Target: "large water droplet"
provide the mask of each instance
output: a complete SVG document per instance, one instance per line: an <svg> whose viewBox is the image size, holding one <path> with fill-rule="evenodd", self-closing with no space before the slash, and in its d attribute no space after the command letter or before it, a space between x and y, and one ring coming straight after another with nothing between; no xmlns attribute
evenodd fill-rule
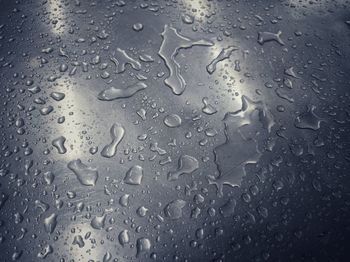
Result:
<svg viewBox="0 0 350 262"><path fill-rule="evenodd" d="M89 186L95 186L96 182L98 178L98 171L94 168L88 166L82 163L80 159L78 159L72 161L68 163L67 167L74 172L78 180L82 185Z"/></svg>
<svg viewBox="0 0 350 262"><path fill-rule="evenodd" d="M186 83L180 73L180 65L176 62L175 58L178 53L180 49L189 48L196 45L203 46L211 46L214 44L207 40L202 39L198 40L191 39L187 37L180 35L175 28L165 25L162 33L163 41L160 48L159 53L160 57L164 60L165 64L169 70L169 76L164 81L166 85L170 87L173 93L177 95L181 95L185 91Z"/></svg>
<svg viewBox="0 0 350 262"><path fill-rule="evenodd" d="M63 136L61 136L57 138L52 141L52 145L56 148L59 154L63 154L67 152L67 149L66 149L64 144L66 140L67 139Z"/></svg>
<svg viewBox="0 0 350 262"><path fill-rule="evenodd" d="M143 169L141 166L137 165L131 167L127 172L124 179L124 183L131 185L140 185L142 181L143 175Z"/></svg>
<svg viewBox="0 0 350 262"><path fill-rule="evenodd" d="M111 101L116 99L127 98L132 96L136 93L146 88L147 86L145 83L141 82L137 82L137 83L130 85L125 88L120 88L110 87L106 89L98 94L98 99L104 101Z"/></svg>
<svg viewBox="0 0 350 262"><path fill-rule="evenodd" d="M130 57L126 52L126 51L119 48L117 48L117 50L115 53L114 57L112 57L110 58L113 63L115 64L116 68L116 73L119 73L117 74L124 72L126 68L126 65L129 64L132 68L136 70L140 70L141 68L141 63L136 60Z"/></svg>
<svg viewBox="0 0 350 262"><path fill-rule="evenodd" d="M120 124L116 123L112 125L112 126L110 129L110 135L112 140L110 144L106 145L103 149L102 148L101 155L108 158L112 157L116 154L117 148L117 147L122 140L124 136L125 132L125 130Z"/></svg>
<svg viewBox="0 0 350 262"><path fill-rule="evenodd" d="M226 48L223 48L216 58L211 61L209 65L208 64L206 68L208 72L210 74L211 74L215 72L217 64L222 61L229 58L233 51L239 50L238 49L238 48L234 46L230 46Z"/></svg>
<svg viewBox="0 0 350 262"><path fill-rule="evenodd" d="M91 223L91 227L95 228L94 229L100 230L105 227L106 214L101 215L103 216L96 216L92 219L90 225Z"/></svg>
<svg viewBox="0 0 350 262"><path fill-rule="evenodd" d="M150 251L151 247L151 241L147 238L140 238L137 240L136 247L137 251L136 256L138 257L143 253Z"/></svg>
<svg viewBox="0 0 350 262"><path fill-rule="evenodd" d="M37 254L37 257L41 259L45 259L48 255L53 253L53 248L52 246L47 244L42 251Z"/></svg>
<svg viewBox="0 0 350 262"><path fill-rule="evenodd" d="M235 211L235 208L237 203L235 199L229 199L224 205L220 207L220 212L224 217L228 217L233 215Z"/></svg>
<svg viewBox="0 0 350 262"><path fill-rule="evenodd" d="M217 111L215 107L210 104L209 103L207 96L206 98L205 96L202 100L202 101L204 105L203 109L202 107L202 112L203 112L208 115L212 115L216 113Z"/></svg>
<svg viewBox="0 0 350 262"><path fill-rule="evenodd" d="M175 171L169 172L168 175L168 180L173 181L178 179L181 175L186 174L190 174L196 170L198 169L199 165L198 160L192 156L184 155L180 157L178 163L178 169Z"/></svg>
<svg viewBox="0 0 350 262"><path fill-rule="evenodd" d="M60 92L52 92L50 95L54 100L59 101L63 100L65 98L65 94Z"/></svg>
<svg viewBox="0 0 350 262"><path fill-rule="evenodd" d="M124 246L130 242L130 240L129 231L127 230L123 230L119 233L118 238L118 240L121 245Z"/></svg>
<svg viewBox="0 0 350 262"><path fill-rule="evenodd" d="M54 213L52 214L46 218L44 220L44 227L46 232L51 234L55 230L57 223L57 214Z"/></svg>
<svg viewBox="0 0 350 262"><path fill-rule="evenodd" d="M261 101L251 101L247 96L242 96L242 108L235 112L227 113L224 119L225 123L225 130L226 142L223 144L218 146L214 149L215 159L219 172L219 176L215 178L210 177L209 182L216 185L218 190L219 195L223 195L223 186L228 185L233 187L240 186L242 179L245 175L245 166L248 164L254 164L260 159L261 153L258 149L257 143L254 136L250 137L247 133L242 131L243 130L251 128L255 130L256 121L253 119L258 118L263 127L270 133L272 128L275 124L274 118L272 114L265 104Z"/></svg>
<svg viewBox="0 0 350 262"><path fill-rule="evenodd" d="M165 208L164 207L164 212L167 217L174 220L179 219L181 218L183 214L182 210L185 206L186 205L186 201L179 199L177 199L167 204Z"/></svg>
<svg viewBox="0 0 350 262"><path fill-rule="evenodd" d="M320 125L323 120L314 113L316 112L314 112L316 108L314 105L311 105L306 112L303 113L296 117L295 121L295 125L297 128L304 129L318 130L320 127Z"/></svg>

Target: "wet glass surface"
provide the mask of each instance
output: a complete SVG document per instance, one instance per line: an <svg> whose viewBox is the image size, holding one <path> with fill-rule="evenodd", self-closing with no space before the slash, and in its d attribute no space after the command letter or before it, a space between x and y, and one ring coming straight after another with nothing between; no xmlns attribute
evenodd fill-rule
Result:
<svg viewBox="0 0 350 262"><path fill-rule="evenodd" d="M122 261L348 261L349 225L350 111L350 71L350 1L266 0L262 1L196 0L150 1L96 0L0 0L1 157L0 164L0 261Z"/></svg>

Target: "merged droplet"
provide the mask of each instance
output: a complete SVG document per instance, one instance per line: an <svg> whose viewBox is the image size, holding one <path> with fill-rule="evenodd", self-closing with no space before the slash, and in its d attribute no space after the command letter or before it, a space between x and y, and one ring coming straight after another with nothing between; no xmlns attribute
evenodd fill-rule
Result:
<svg viewBox="0 0 350 262"><path fill-rule="evenodd" d="M131 185L140 185L142 181L143 175L143 169L141 166L137 165L131 167L127 172L124 179L124 183Z"/></svg>
<svg viewBox="0 0 350 262"><path fill-rule="evenodd" d="M178 199L169 203L165 206L164 211L165 216L169 218L174 220L179 219L181 218L183 214L182 210L185 206L186 205L186 201L179 199Z"/></svg>
<svg viewBox="0 0 350 262"><path fill-rule="evenodd" d="M113 157L116 153L117 152L117 148L119 144L122 140L124 136L125 132L125 129L120 124L116 123L112 125L112 126L110 129L111 142L102 149L101 154L103 156L109 158Z"/></svg>
<svg viewBox="0 0 350 262"><path fill-rule="evenodd" d="M318 130L320 127L320 125L323 120L315 114L315 112L316 106L312 105L311 105L306 112L303 113L296 117L295 121L295 125L297 128L304 129Z"/></svg>
<svg viewBox="0 0 350 262"><path fill-rule="evenodd" d="M235 211L235 208L237 203L235 199L229 199L224 205L220 207L220 212L224 217L228 217L233 215Z"/></svg>
<svg viewBox="0 0 350 262"><path fill-rule="evenodd" d="M267 42L269 42L274 41L283 46L284 44L284 43L281 38L282 31L278 31L277 33L267 32L259 32L258 35L258 43L262 45Z"/></svg>
<svg viewBox="0 0 350 262"><path fill-rule="evenodd" d="M42 213L46 212L49 208L50 206L46 203L40 200L35 200L34 205L35 203L35 207L41 209L41 211Z"/></svg>
<svg viewBox="0 0 350 262"><path fill-rule="evenodd" d="M181 95L185 91L186 83L180 73L180 65L176 62L175 58L178 53L180 49L189 48L196 45L201 46L211 46L214 44L207 40L202 39L198 40L191 39L187 37L180 35L175 28L165 25L164 30L161 35L163 39L160 49L158 53L160 57L164 60L165 64L169 70L169 76L164 81L166 85L170 87L173 93L177 95Z"/></svg>
<svg viewBox="0 0 350 262"><path fill-rule="evenodd" d="M92 228L99 230L100 230L105 227L106 214L101 215L103 216L96 216L92 219L90 224Z"/></svg>
<svg viewBox="0 0 350 262"><path fill-rule="evenodd" d="M59 154L63 154L67 152L67 149L66 149L64 144L66 140L67 139L63 136L61 136L57 138L52 141L52 145L56 148Z"/></svg>
<svg viewBox="0 0 350 262"><path fill-rule="evenodd" d="M190 174L199 168L199 163L197 159L191 156L187 155L182 155L179 159L178 164L178 168L176 171L170 172L168 174L168 180L173 181L178 179L181 175L186 174Z"/></svg>
<svg viewBox="0 0 350 262"><path fill-rule="evenodd" d="M47 185L51 185L53 182L55 178L55 175L50 171L46 172L43 175L44 180Z"/></svg>
<svg viewBox="0 0 350 262"><path fill-rule="evenodd" d="M85 243L83 237L81 235L78 235L74 236L74 238L72 244L75 245L76 245L80 248L84 247L85 245Z"/></svg>
<svg viewBox="0 0 350 262"><path fill-rule="evenodd" d="M294 67L292 66L293 67L286 68L284 71L285 74L292 77L297 78L298 78L298 77L294 71Z"/></svg>
<svg viewBox="0 0 350 262"><path fill-rule="evenodd" d="M51 234L55 230L57 223L57 214L54 213L44 219L44 227L46 232Z"/></svg>
<svg viewBox="0 0 350 262"><path fill-rule="evenodd" d="M234 46L230 46L226 48L223 48L216 58L211 61L210 63L206 68L208 73L211 74L215 72L217 64L222 61L229 58L233 51L239 50L238 49L238 48Z"/></svg>
<svg viewBox="0 0 350 262"><path fill-rule="evenodd" d="M46 244L42 251L37 254L37 257L41 259L45 259L48 255L53 253L53 247L51 245L47 244L47 246Z"/></svg>
<svg viewBox="0 0 350 262"><path fill-rule="evenodd" d="M281 98L291 103L294 103L294 99L293 96L292 96L287 92L289 91L285 89L287 88L277 88L276 90L275 88L275 93Z"/></svg>
<svg viewBox="0 0 350 262"><path fill-rule="evenodd" d="M202 101L204 105L203 109L202 107L202 112L208 115L212 115L216 113L217 111L215 107L210 104L209 103L207 96L206 98L205 96L202 100Z"/></svg>
<svg viewBox="0 0 350 262"><path fill-rule="evenodd" d="M122 230L119 234L118 236L118 240L120 244L120 245L124 246L130 242L130 240L129 231L127 230Z"/></svg>
<svg viewBox="0 0 350 262"><path fill-rule="evenodd" d="M168 152L167 151L159 147L157 142L153 142L155 143L151 143L150 146L150 150L153 152L155 152L160 155L164 155Z"/></svg>
<svg viewBox="0 0 350 262"><path fill-rule="evenodd" d="M88 166L82 163L80 159L70 161L67 166L75 174L78 180L82 185L89 186L95 186L96 182L98 178L98 171L94 168Z"/></svg>
<svg viewBox="0 0 350 262"><path fill-rule="evenodd" d="M136 212L138 215L138 216L143 217L147 215L148 209L146 207L142 206L138 208Z"/></svg>
<svg viewBox="0 0 350 262"><path fill-rule="evenodd" d="M225 130L226 142L223 144L218 146L214 149L215 161L219 171L219 176L214 178L210 176L209 183L216 185L220 197L223 193L223 186L228 185L232 187L240 186L242 180L245 175L245 165L256 163L260 159L261 153L258 149L257 143L254 136L250 137L245 133L240 130L249 129L255 130L256 123L253 119L257 118L269 134L272 128L275 124L274 118L271 112L262 101L253 101L246 96L242 96L242 108L235 112L227 113L224 119L225 123Z"/></svg>
<svg viewBox="0 0 350 262"><path fill-rule="evenodd" d="M110 58L111 61L115 64L116 68L116 73L119 73L117 74L124 72L126 68L126 65L129 64L132 68L136 70L140 70L141 68L141 63L136 60L130 57L126 52L126 51L119 48L118 47L116 53L115 51L115 56Z"/></svg>
<svg viewBox="0 0 350 262"><path fill-rule="evenodd" d="M139 238L136 243L136 248L137 250L136 257L138 257L144 253L150 251L151 247L151 241L147 238Z"/></svg>
<svg viewBox="0 0 350 262"><path fill-rule="evenodd" d="M98 94L98 99L104 101L111 101L116 99L127 98L128 98L132 96L138 92L146 88L147 86L145 83L141 82L137 82L137 83L130 85L125 88L120 88L110 87L106 89Z"/></svg>
<svg viewBox="0 0 350 262"><path fill-rule="evenodd" d="M241 127L247 125L252 125L253 121L254 114L257 110L259 119L265 129L266 128L270 133L272 128L275 124L274 117L272 113L262 101L254 101L247 97L243 95L241 99L242 99L242 108L235 112L230 112L226 114L224 120L229 120L232 116L235 120L233 124L237 127Z"/></svg>
<svg viewBox="0 0 350 262"><path fill-rule="evenodd" d="M129 203L129 199L130 195L129 194L125 194L121 196L119 200L119 204L124 207L127 207Z"/></svg>

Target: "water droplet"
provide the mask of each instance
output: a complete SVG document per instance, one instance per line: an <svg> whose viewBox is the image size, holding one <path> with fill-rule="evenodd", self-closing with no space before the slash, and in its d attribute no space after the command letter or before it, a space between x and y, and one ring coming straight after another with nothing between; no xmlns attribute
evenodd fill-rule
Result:
<svg viewBox="0 0 350 262"><path fill-rule="evenodd" d="M154 59L151 55L143 54L139 56L139 59L143 62L154 62Z"/></svg>
<svg viewBox="0 0 350 262"><path fill-rule="evenodd" d="M46 232L51 234L55 230L57 223L57 214L54 213L52 214L46 218L44 220L44 227Z"/></svg>
<svg viewBox="0 0 350 262"><path fill-rule="evenodd" d="M60 73L61 71L62 73L67 71L68 69L68 65L63 63L63 64L60 65L59 69Z"/></svg>
<svg viewBox="0 0 350 262"><path fill-rule="evenodd" d="M115 53L114 57L111 57L110 60L115 64L116 68L116 73L119 73L117 74L124 72L126 68L126 65L129 64L132 68L136 70L140 70L141 68L141 63L136 60L130 57L126 52L126 51L119 48L117 48L117 50Z"/></svg>
<svg viewBox="0 0 350 262"><path fill-rule="evenodd" d="M50 94L51 98L52 98L56 101L60 101L64 99L65 98L65 94L60 92L53 92Z"/></svg>
<svg viewBox="0 0 350 262"><path fill-rule="evenodd" d="M229 199L224 205L220 207L220 212L224 217L228 217L233 215L235 211L235 208L237 203L235 199Z"/></svg>
<svg viewBox="0 0 350 262"><path fill-rule="evenodd" d="M137 23L132 26L132 27L134 31L138 32L142 30L143 30L143 24L139 23Z"/></svg>
<svg viewBox="0 0 350 262"><path fill-rule="evenodd" d="M146 215L148 211L148 209L146 207L142 206L138 208L137 211L136 211L139 216L142 217L146 216Z"/></svg>
<svg viewBox="0 0 350 262"><path fill-rule="evenodd" d="M78 159L72 161L68 163L67 167L74 172L78 180L82 185L89 186L95 186L96 182L98 178L98 173L96 169L88 166L82 163L80 159Z"/></svg>
<svg viewBox="0 0 350 262"><path fill-rule="evenodd" d="M258 149L255 137L244 137L249 135L240 131L243 128L254 128L255 123L254 118L257 117L260 121L263 127L270 133L272 128L275 124L273 115L263 102L259 101L251 101L247 96L242 96L242 108L235 112L227 113L224 119L225 123L225 130L226 142L214 149L215 159L219 172L219 176L215 178L209 177L210 184L215 184L221 197L223 193L223 186L228 185L232 187L240 186L242 179L245 175L245 166L250 163L252 164L256 163L260 159L261 153Z"/></svg>
<svg viewBox="0 0 350 262"><path fill-rule="evenodd" d="M143 169L141 166L137 165L131 167L127 172L124 179L124 183L131 185L140 185L142 181L143 175Z"/></svg>
<svg viewBox="0 0 350 262"><path fill-rule="evenodd" d="M179 219L181 218L183 214L182 210L185 206L186 205L186 201L179 199L177 199L167 204L165 208L164 209L165 216L169 218L174 220Z"/></svg>
<svg viewBox="0 0 350 262"><path fill-rule="evenodd" d="M202 107L202 112L206 114L211 115L215 114L217 112L216 108L215 108L210 104L209 103L207 96L206 98L205 96L202 100L202 101L204 105L203 109Z"/></svg>
<svg viewBox="0 0 350 262"><path fill-rule="evenodd" d="M182 21L186 24L193 24L194 22L194 17L188 14L182 14L181 17Z"/></svg>
<svg viewBox="0 0 350 262"><path fill-rule="evenodd" d="M263 218L267 218L268 216L268 209L260 205L261 206L259 206L256 208L259 215L260 214Z"/></svg>
<svg viewBox="0 0 350 262"><path fill-rule="evenodd" d="M98 94L98 99L104 101L111 101L116 99L127 98L128 98L132 96L138 92L146 88L147 86L145 83L141 82L137 82L137 83L130 85L125 88L120 88L110 87L106 89Z"/></svg>
<svg viewBox="0 0 350 262"><path fill-rule="evenodd" d="M107 262L111 260L112 258L112 256L110 252L106 252L103 258L103 261L101 262Z"/></svg>
<svg viewBox="0 0 350 262"><path fill-rule="evenodd" d="M137 113L141 118L142 120L146 120L146 110L142 108L138 110Z"/></svg>
<svg viewBox="0 0 350 262"><path fill-rule="evenodd" d="M101 154L103 156L107 158L111 158L112 157L116 154L118 145L122 140L124 136L125 132L125 130L122 126L117 123L114 123L110 129L110 135L112 140L111 143L107 145L102 149Z"/></svg>
<svg viewBox="0 0 350 262"><path fill-rule="evenodd" d="M68 151L67 150L64 145L64 144L66 140L67 139L63 136L61 136L57 138L52 141L52 145L56 148L59 154L64 154Z"/></svg>
<svg viewBox="0 0 350 262"><path fill-rule="evenodd" d="M43 214L45 212L49 209L50 206L46 203L42 202L44 201L39 200L35 200L35 202L34 203L36 208L40 208Z"/></svg>
<svg viewBox="0 0 350 262"><path fill-rule="evenodd" d="M198 40L191 39L187 37L180 35L175 28L165 25L162 34L163 40L159 52L160 57L164 60L165 64L169 70L169 76L164 81L166 85L170 87L173 93L177 95L181 95L185 90L186 86L186 82L180 74L180 66L175 60L175 58L178 53L180 49L189 48L196 45L201 46L211 46L214 44L207 40L202 39Z"/></svg>
<svg viewBox="0 0 350 262"><path fill-rule="evenodd" d="M262 45L267 42L275 41L276 42L283 46L284 44L284 43L281 38L282 31L278 31L277 33L267 32L259 32L258 35L258 43Z"/></svg>
<svg viewBox="0 0 350 262"><path fill-rule="evenodd" d="M197 170L199 166L198 160L192 156L184 155L180 157L178 163L178 168L176 171L170 172L168 174L168 180L173 181L178 179L181 175L186 174L190 174Z"/></svg>
<svg viewBox="0 0 350 262"><path fill-rule="evenodd" d="M46 172L45 172L43 176L44 180L47 185L51 185L53 182L55 177L53 173L50 171Z"/></svg>
<svg viewBox="0 0 350 262"><path fill-rule="evenodd" d="M320 127L321 123L323 120L315 114L315 112L316 106L312 105L311 105L306 112L303 113L296 117L295 121L295 125L297 128L304 129L318 130Z"/></svg>
<svg viewBox="0 0 350 262"><path fill-rule="evenodd" d="M21 257L23 253L23 251L21 250L19 251L15 251L12 255L12 257L11 257L13 261L15 261L21 258Z"/></svg>
<svg viewBox="0 0 350 262"><path fill-rule="evenodd" d="M105 227L106 214L105 214L101 216L96 216L92 219L90 224L92 228L99 230L100 230Z"/></svg>
<svg viewBox="0 0 350 262"><path fill-rule="evenodd" d="M169 114L171 115L167 115L164 119L164 124L168 127L172 128L179 127L181 125L182 121L181 117L179 115L175 114Z"/></svg>
<svg viewBox="0 0 350 262"><path fill-rule="evenodd" d="M129 231L127 230L123 230L119 233L118 238L120 245L124 246L130 242L130 240Z"/></svg>
<svg viewBox="0 0 350 262"><path fill-rule="evenodd" d="M52 106L48 106L46 107L42 107L44 108L40 109L40 113L45 116L46 115L50 114L54 109Z"/></svg>
<svg viewBox="0 0 350 262"><path fill-rule="evenodd" d="M208 73L211 74L215 72L217 64L222 61L229 58L233 51L239 50L238 49L238 48L234 46L230 46L226 48L223 48L216 58L211 61L210 63L206 68Z"/></svg>
<svg viewBox="0 0 350 262"><path fill-rule="evenodd" d="M136 248L137 250L136 257L138 257L143 253L150 251L151 247L151 243L149 239L147 238L139 238L138 240L137 238Z"/></svg>
<svg viewBox="0 0 350 262"><path fill-rule="evenodd" d="M120 205L124 207L127 207L129 202L129 199L130 195L128 194L124 194L124 195L120 197L119 202Z"/></svg>
<svg viewBox="0 0 350 262"><path fill-rule="evenodd" d="M277 88L275 91L278 96L283 99L291 103L294 103L294 98L287 92L289 91L284 88Z"/></svg>
<svg viewBox="0 0 350 262"><path fill-rule="evenodd" d="M153 152L157 152L157 154L161 155L165 155L167 153L166 150L163 149L159 147L157 142L153 142L155 143L151 143L150 146L150 150Z"/></svg>
<svg viewBox="0 0 350 262"><path fill-rule="evenodd" d="M78 245L79 248L81 248L85 246L85 243L82 236L81 235L78 235L74 236L74 238L72 244L74 245Z"/></svg>
<svg viewBox="0 0 350 262"><path fill-rule="evenodd" d="M37 254L37 257L41 259L45 259L48 255L53 253L53 248L52 246L47 244L42 251Z"/></svg>

